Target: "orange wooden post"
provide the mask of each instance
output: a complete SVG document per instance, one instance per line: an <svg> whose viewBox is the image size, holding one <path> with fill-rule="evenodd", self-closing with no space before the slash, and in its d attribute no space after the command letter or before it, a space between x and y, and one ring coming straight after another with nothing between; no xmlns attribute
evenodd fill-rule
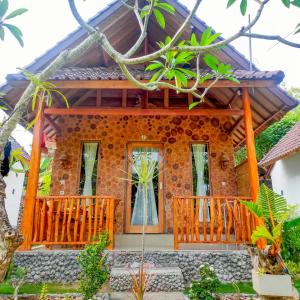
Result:
<svg viewBox="0 0 300 300"><path fill-rule="evenodd" d="M33 221L35 204L38 186L40 168L41 150L42 134L44 123L44 114L42 109L39 117L36 122L34 126L32 147L30 163L29 168L27 185L25 199L24 204L24 208L22 224L23 235L24 241L21 247L22 249L26 250L30 249L32 239ZM38 110L41 109L39 105Z"/></svg>
<svg viewBox="0 0 300 300"><path fill-rule="evenodd" d="M109 198L107 203L109 208L107 215L107 218L109 218L109 229L108 227L109 238L111 242L109 246L108 245L108 250L110 250L114 249L114 208L115 210L114 203L114 198Z"/></svg>
<svg viewBox="0 0 300 300"><path fill-rule="evenodd" d="M173 216L174 219L173 224L174 228L173 229L174 246L174 250L179 250L178 239L178 200L177 198L173 198L173 209L174 207ZM182 229L181 227L181 231L182 233Z"/></svg>
<svg viewBox="0 0 300 300"><path fill-rule="evenodd" d="M254 135L252 119L252 114L251 109L250 98L248 88L243 88L243 98L244 120L245 125L246 143L247 153L250 184L250 194L253 200L256 201L259 189L259 179L257 162L256 155ZM260 248L264 247L264 243L261 239L258 244ZM263 222L259 219L257 219L257 225L259 225Z"/></svg>

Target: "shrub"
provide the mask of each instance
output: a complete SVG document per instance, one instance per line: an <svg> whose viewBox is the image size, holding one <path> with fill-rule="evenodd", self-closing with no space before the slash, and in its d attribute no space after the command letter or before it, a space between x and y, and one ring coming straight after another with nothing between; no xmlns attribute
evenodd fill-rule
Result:
<svg viewBox="0 0 300 300"><path fill-rule="evenodd" d="M285 261L291 261L296 263L300 263L300 217L298 217L293 220L285 222L283 228L283 236L282 251L282 255Z"/></svg>
<svg viewBox="0 0 300 300"><path fill-rule="evenodd" d="M110 243L108 238L108 234L104 232L100 236L99 242L90 245L86 245L84 251L81 252L78 257L78 261L81 269L80 284L80 291L82 294L84 299L90 299L96 294L98 290L108 278L108 267L106 266L107 256L104 251Z"/></svg>
<svg viewBox="0 0 300 300"><path fill-rule="evenodd" d="M207 265L200 267L199 273L200 277L200 279L196 281L193 281L189 287L184 290L184 294L188 296L191 300L210 300L215 299L215 294L217 290L221 283L216 275L214 271L212 271L208 265Z"/></svg>

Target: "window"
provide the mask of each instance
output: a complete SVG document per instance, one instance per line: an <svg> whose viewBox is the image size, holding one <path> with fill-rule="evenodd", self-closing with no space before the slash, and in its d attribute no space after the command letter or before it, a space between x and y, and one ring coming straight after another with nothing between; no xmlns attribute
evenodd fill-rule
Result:
<svg viewBox="0 0 300 300"><path fill-rule="evenodd" d="M193 196L205 196L210 195L210 191L209 168L209 160L208 145L203 143L191 144L192 160L192 168L193 190Z"/></svg>
<svg viewBox="0 0 300 300"><path fill-rule="evenodd" d="M99 154L99 143L95 142L85 142L82 144L81 159L80 180L79 189L80 195L92 196L96 195L97 177L97 170Z"/></svg>

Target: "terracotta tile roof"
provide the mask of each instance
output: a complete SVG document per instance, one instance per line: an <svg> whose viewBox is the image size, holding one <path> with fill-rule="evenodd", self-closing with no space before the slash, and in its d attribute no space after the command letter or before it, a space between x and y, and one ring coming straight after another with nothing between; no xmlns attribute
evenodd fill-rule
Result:
<svg viewBox="0 0 300 300"><path fill-rule="evenodd" d="M268 165L272 164L281 159L296 152L300 151L300 120L298 123L294 125L288 133L271 149L259 163L259 165L267 166Z"/></svg>
<svg viewBox="0 0 300 300"><path fill-rule="evenodd" d="M85 68L79 67L71 67L67 68L64 68L58 71L54 76L50 77L50 80L126 80L126 77L118 67L108 67L110 68L100 67ZM285 74L281 71L254 71L238 70L234 70L234 75L237 79L242 80L274 80L277 82L281 82ZM153 73L142 69L135 68L135 69L130 70L136 79L150 79ZM22 80L26 79L23 74L12 74L7 76L7 80ZM202 75L210 74L210 70L206 69L201 70Z"/></svg>

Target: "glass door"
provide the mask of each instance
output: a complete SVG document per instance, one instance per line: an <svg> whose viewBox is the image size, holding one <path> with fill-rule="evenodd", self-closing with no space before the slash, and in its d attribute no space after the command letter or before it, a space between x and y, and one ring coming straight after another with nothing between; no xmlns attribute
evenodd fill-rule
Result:
<svg viewBox="0 0 300 300"><path fill-rule="evenodd" d="M130 143L128 146L128 172L126 208L126 224L125 229L127 233L138 233L142 232L142 226L145 219L145 231L149 233L159 233L163 232L163 208L162 204L163 188L162 159L162 144L138 143Z"/></svg>

